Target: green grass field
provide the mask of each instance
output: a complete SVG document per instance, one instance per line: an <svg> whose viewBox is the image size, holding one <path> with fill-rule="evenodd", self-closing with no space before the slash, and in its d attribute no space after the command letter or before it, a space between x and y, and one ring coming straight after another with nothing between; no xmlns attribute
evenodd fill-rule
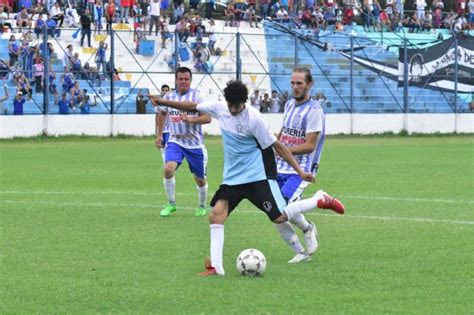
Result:
<svg viewBox="0 0 474 315"><path fill-rule="evenodd" d="M317 182L306 191L308 195L321 188L339 197L346 204L346 215L342 216L320 209L306 215L319 226L321 246L311 262L297 265L286 264L293 255L265 216L247 203L242 203L226 223L224 261L227 276L202 278L195 275L203 269L203 258L208 255L209 231L207 219L193 216L197 201L195 185L185 164L177 173L177 193L178 211L170 218L159 218L159 211L166 201L162 186L161 160L152 138L64 138L0 140L0 314L23 313L157 313L161 314L234 313L280 314L351 313L417 313L462 314L473 313L474 265L474 136L408 137L382 137L328 137ZM237 273L234 261L241 250L254 247L261 250L268 257L267 271L262 278L244 278ZM210 199L221 181L222 151L220 138L208 138Z"/></svg>

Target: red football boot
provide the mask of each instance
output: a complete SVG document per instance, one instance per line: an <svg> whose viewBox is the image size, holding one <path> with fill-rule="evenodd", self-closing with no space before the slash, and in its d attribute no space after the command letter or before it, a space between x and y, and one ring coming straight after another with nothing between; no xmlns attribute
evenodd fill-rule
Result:
<svg viewBox="0 0 474 315"><path fill-rule="evenodd" d="M316 194L317 199L318 197L317 207L321 209L329 209L334 211L340 214L344 214L345 208L343 204L337 199L333 197L321 190L319 190Z"/></svg>

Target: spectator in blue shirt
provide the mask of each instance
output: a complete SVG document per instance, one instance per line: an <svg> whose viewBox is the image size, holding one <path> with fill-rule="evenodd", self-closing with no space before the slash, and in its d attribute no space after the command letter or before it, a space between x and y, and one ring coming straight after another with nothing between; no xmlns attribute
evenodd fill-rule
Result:
<svg viewBox="0 0 474 315"><path fill-rule="evenodd" d="M21 91L17 91L16 96L13 101L13 109L14 107L13 114L16 115L23 115L23 110L24 104L26 101L24 97L23 98L23 94Z"/></svg>
<svg viewBox="0 0 474 315"><path fill-rule="evenodd" d="M59 107L59 111L58 113L62 115L68 115L69 113L70 104L70 100L67 99L67 94L65 93L63 93L60 100L59 99L56 103Z"/></svg>

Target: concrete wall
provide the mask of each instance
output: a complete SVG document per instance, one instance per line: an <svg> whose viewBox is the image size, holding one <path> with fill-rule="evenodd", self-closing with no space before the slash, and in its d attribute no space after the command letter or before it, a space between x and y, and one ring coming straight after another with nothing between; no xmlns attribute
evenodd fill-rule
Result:
<svg viewBox="0 0 474 315"><path fill-rule="evenodd" d="M120 135L149 136L154 134L155 115L71 115L67 116L55 115L44 116L39 114L34 116L0 116L0 138L27 137L38 136L43 134L52 136L71 135L88 135L101 136ZM474 114L468 114L351 114L326 114L326 134L374 134L388 132L397 133L405 129L408 133L474 133ZM278 132L282 124L283 114L267 114L263 116L274 132ZM220 135L219 121L214 120L211 124L204 127L206 133L210 135Z"/></svg>

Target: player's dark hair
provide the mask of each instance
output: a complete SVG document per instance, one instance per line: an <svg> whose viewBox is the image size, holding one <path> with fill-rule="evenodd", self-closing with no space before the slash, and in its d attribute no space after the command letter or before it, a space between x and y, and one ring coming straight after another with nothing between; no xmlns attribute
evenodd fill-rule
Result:
<svg viewBox="0 0 474 315"><path fill-rule="evenodd" d="M231 104L237 104L244 103L247 101L248 97L248 91L246 86L239 80L232 80L228 82L226 88L224 88L224 96L227 102Z"/></svg>
<svg viewBox="0 0 474 315"><path fill-rule="evenodd" d="M169 91L170 89L169 85L165 84L164 83L161 87L161 89L167 88Z"/></svg>
<svg viewBox="0 0 474 315"><path fill-rule="evenodd" d="M190 74L190 78L192 78L192 74L191 70L187 67L180 67L176 70L175 75L175 79L177 78L177 74L180 73L188 73Z"/></svg>
<svg viewBox="0 0 474 315"><path fill-rule="evenodd" d="M310 83L313 82L313 78L311 72L308 68L302 67L298 67L293 70L293 74L295 72L304 73L305 75L305 77L306 83Z"/></svg>

